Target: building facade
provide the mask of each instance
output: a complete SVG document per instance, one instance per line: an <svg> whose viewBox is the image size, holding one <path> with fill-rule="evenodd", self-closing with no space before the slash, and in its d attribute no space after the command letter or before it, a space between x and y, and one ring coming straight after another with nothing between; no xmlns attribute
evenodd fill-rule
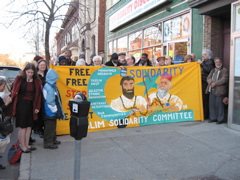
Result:
<svg viewBox="0 0 240 180"><path fill-rule="evenodd" d="M174 51L177 50L184 56L189 53L195 53L199 59L200 58L203 45L202 38L203 40L203 16L198 15L197 10L190 8L186 0L136 0L116 1L114 2L110 0L107 4L106 20L105 49L107 50L108 58L113 53L125 52L126 54L135 56L138 60L142 53L147 53L150 60L154 60L160 56L170 56L174 58Z"/></svg>
<svg viewBox="0 0 240 180"><path fill-rule="evenodd" d="M239 99L240 95L240 70L235 66L240 64L239 55L240 51L236 49L240 43L240 1L234 0L126 0L124 1L112 0L107 1L105 47L109 59L113 52L124 52L129 55L133 55L140 59L141 53L146 52L149 56L150 60L154 60L159 56L172 56L174 59L174 51L178 50L182 56L191 53L196 54L196 59L202 59L202 50L205 48L213 50L213 57L219 57L223 59L223 65L230 71L229 82L229 105L225 107L228 114L225 119L228 123L229 127L240 130L240 116L239 111L240 103Z"/></svg>
<svg viewBox="0 0 240 180"><path fill-rule="evenodd" d="M97 54L100 52L104 52L104 39L105 21L106 1L102 0L88 0L90 1L73 0L74 6L70 6L66 15L66 17L61 27L61 29L56 36L57 42L57 57L69 48L72 52L72 58L76 60L79 56L79 54L85 54L86 60L88 62L90 62L90 58L91 54Z"/></svg>
<svg viewBox="0 0 240 180"><path fill-rule="evenodd" d="M235 48L239 47L240 37L240 1L234 0L223 0L219 1L215 0L192 0L188 2L190 7L198 10L198 13L204 17L204 37L203 46L208 48L212 50L215 57L221 57L223 60L223 64L229 71L229 95L228 115L226 119L228 126L235 129L240 130L240 112L239 114L240 103L239 99L240 95L240 74L238 68L236 68L240 63L239 55L239 51ZM236 5L232 6L234 2Z"/></svg>

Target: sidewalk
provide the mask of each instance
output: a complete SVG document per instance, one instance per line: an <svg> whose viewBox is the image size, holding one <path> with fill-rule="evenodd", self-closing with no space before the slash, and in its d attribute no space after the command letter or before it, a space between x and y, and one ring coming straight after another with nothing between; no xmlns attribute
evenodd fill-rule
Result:
<svg viewBox="0 0 240 180"><path fill-rule="evenodd" d="M228 128L226 124L216 125L215 123L201 122L182 122L177 123L154 125L140 127L101 131L88 133L88 136L81 141L81 154L80 175L81 179L210 179L223 180L227 179L231 180L240 179L240 132ZM19 179L74 179L74 152L75 140L68 135L58 136L58 138L62 143L57 150L53 150L43 149L42 140L35 134L37 141L35 144L37 150L29 154L22 154Z"/></svg>

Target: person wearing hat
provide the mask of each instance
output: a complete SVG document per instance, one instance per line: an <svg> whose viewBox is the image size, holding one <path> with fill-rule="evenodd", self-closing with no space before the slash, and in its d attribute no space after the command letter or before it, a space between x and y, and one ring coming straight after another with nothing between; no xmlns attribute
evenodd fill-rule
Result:
<svg viewBox="0 0 240 180"><path fill-rule="evenodd" d="M122 52L118 54L119 58L119 62L124 66L128 65L127 64L125 57L126 57L126 53Z"/></svg>
<svg viewBox="0 0 240 180"><path fill-rule="evenodd" d="M175 111L179 111L182 109L183 103L181 99L178 96L169 94L169 90L171 89L172 85L172 77L170 74L164 73L161 77L158 86L158 92L155 92L149 95L149 100L148 98L150 110L153 112L163 111L164 112L168 112L168 110Z"/></svg>
<svg viewBox="0 0 240 180"><path fill-rule="evenodd" d="M118 54L117 53L113 53L111 56L111 59L107 62L104 64L107 66L122 66L122 65L118 60Z"/></svg>
<svg viewBox="0 0 240 180"><path fill-rule="evenodd" d="M59 64L59 65L64 66L68 65L67 62L67 58L65 56L61 56L58 58Z"/></svg>
<svg viewBox="0 0 240 180"><path fill-rule="evenodd" d="M90 57L90 64L88 65L93 66L94 66L93 62L93 58L97 55L96 54L92 54Z"/></svg>

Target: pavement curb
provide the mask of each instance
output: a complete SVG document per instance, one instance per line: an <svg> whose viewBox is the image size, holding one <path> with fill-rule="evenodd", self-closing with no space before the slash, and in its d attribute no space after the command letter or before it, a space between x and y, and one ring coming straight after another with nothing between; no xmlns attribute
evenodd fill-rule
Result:
<svg viewBox="0 0 240 180"><path fill-rule="evenodd" d="M30 179L30 175L31 159L31 153L22 153L20 162L19 171L19 175L18 180L28 180Z"/></svg>

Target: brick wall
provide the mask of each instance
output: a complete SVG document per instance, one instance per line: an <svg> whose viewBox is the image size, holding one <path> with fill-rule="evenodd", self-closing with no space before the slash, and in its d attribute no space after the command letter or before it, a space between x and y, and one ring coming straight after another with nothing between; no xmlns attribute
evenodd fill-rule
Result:
<svg viewBox="0 0 240 180"><path fill-rule="evenodd" d="M100 0L99 5L99 15L98 22L99 20L98 29L98 52L100 51L104 51L104 47L105 33L105 20L106 4L106 0Z"/></svg>
<svg viewBox="0 0 240 180"><path fill-rule="evenodd" d="M204 35L203 44L203 48L206 48L212 50L213 54L213 58L216 57L222 57L223 53L222 51L223 37L223 24L222 20L218 17L214 17L206 16L204 18Z"/></svg>

